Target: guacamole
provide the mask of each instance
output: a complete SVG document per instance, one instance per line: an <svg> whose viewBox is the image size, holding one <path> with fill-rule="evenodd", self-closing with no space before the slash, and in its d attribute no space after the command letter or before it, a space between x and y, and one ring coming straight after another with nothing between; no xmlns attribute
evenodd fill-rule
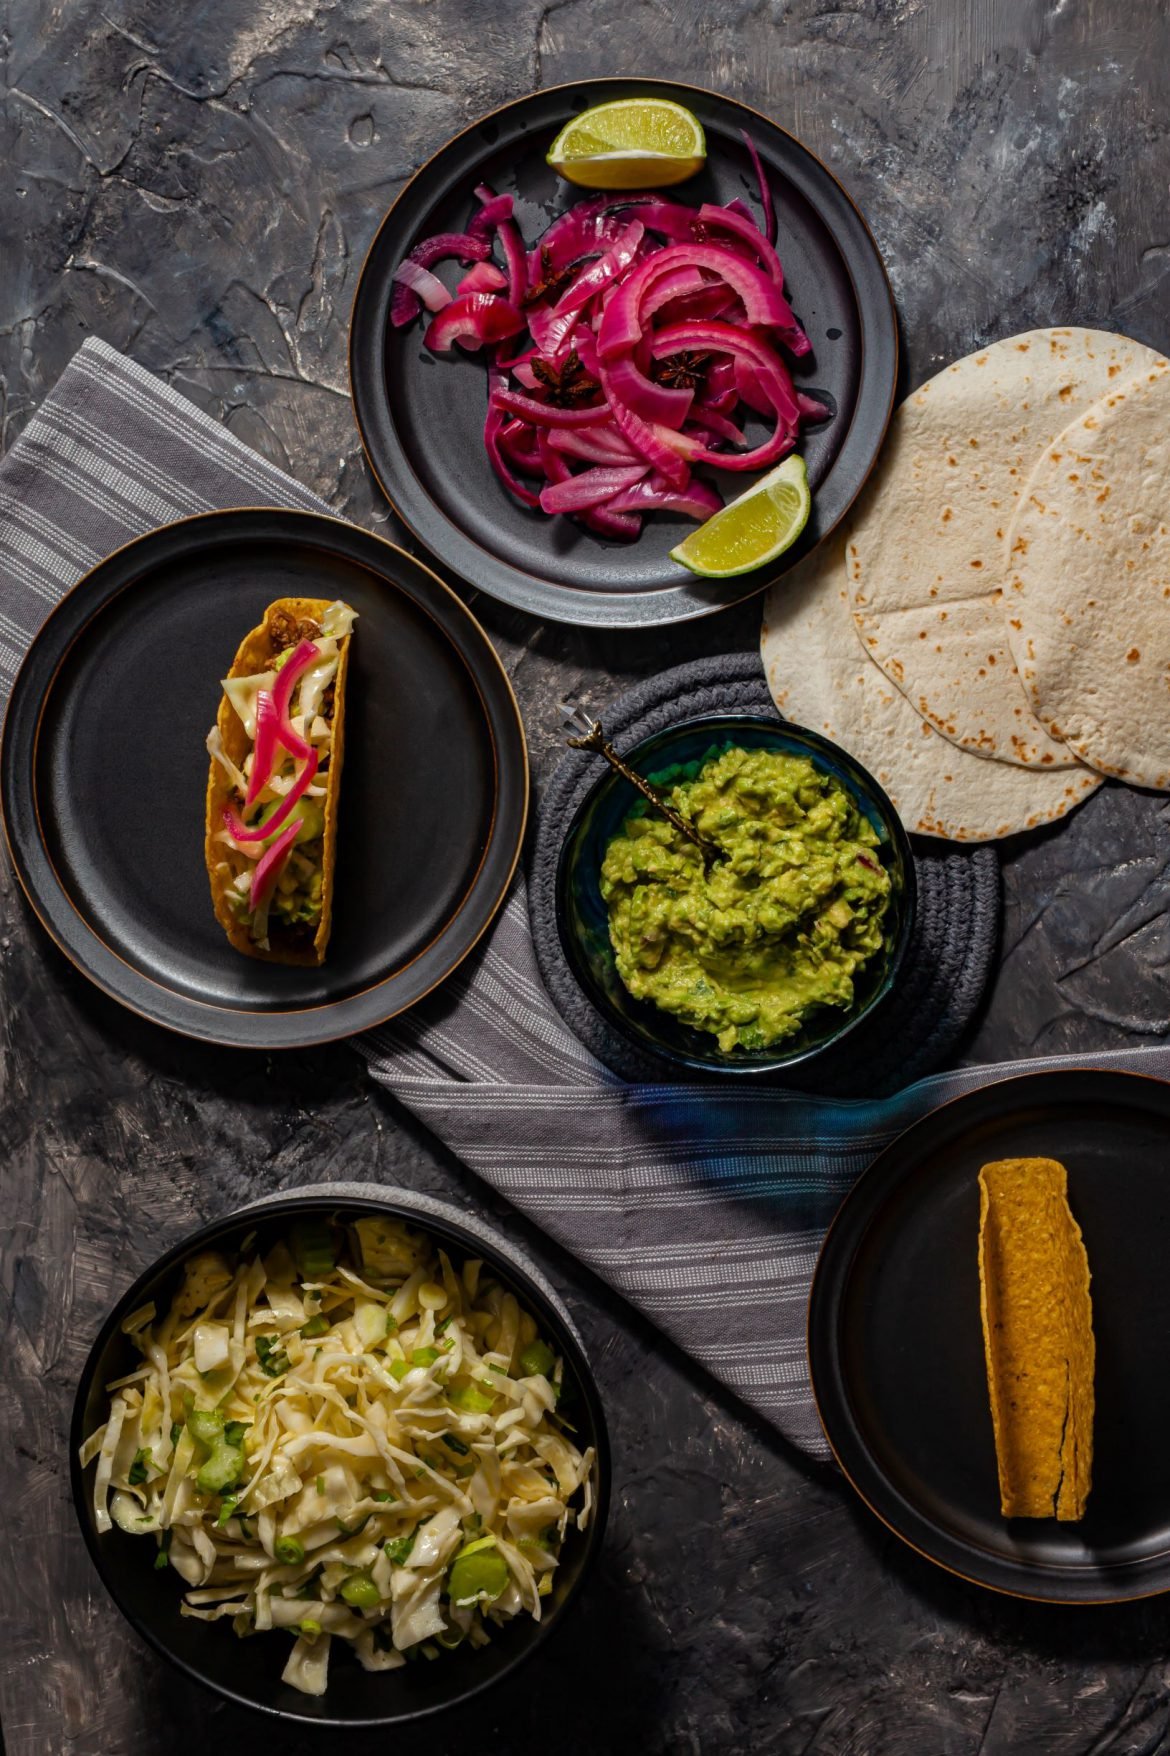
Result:
<svg viewBox="0 0 1170 1756"><path fill-rule="evenodd" d="M765 1048L795 1035L814 1007L849 1008L854 998L854 973L882 947L892 883L876 852L879 836L838 781L805 758L763 749L730 748L707 759L695 777L664 789L668 801L727 856L706 868L701 852L665 820L639 805L607 846L600 877L618 973L628 990L697 1029L714 1034L722 1050Z"/></svg>

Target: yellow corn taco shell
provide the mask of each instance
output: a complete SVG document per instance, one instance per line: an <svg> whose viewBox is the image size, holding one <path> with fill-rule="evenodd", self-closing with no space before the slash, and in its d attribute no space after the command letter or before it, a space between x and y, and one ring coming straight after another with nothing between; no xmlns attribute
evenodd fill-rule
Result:
<svg viewBox="0 0 1170 1756"><path fill-rule="evenodd" d="M1091 1486L1095 1355L1088 1260L1081 1231L1068 1206L1066 1169L1059 1162L1041 1157L989 1162L980 1172L979 1260L982 1322L1003 1517L1082 1518Z"/></svg>
<svg viewBox="0 0 1170 1756"><path fill-rule="evenodd" d="M344 746L344 707L350 636L339 639L339 659L335 682L332 735L324 810L321 917L311 945L281 945L279 930L269 933L270 949L266 950L252 940L246 924L238 919L228 902L231 874L224 869L224 846L214 839L223 828L223 810L232 798L232 785L222 766L212 758L207 791L205 854L215 914L231 943L238 951L261 960L300 965L321 965L330 938L340 780ZM330 600L292 597L275 601L266 611L263 622L244 638L227 675L231 677L254 675L269 669L282 647L273 633L274 618L281 612L297 621L321 622ZM226 755L239 767L252 746L243 724L226 695L221 696L216 720Z"/></svg>

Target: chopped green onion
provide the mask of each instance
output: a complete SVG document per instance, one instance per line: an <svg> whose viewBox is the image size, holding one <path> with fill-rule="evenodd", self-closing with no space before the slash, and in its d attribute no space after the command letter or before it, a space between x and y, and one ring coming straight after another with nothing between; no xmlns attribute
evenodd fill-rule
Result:
<svg viewBox="0 0 1170 1756"><path fill-rule="evenodd" d="M389 1363L390 1375L398 1382L402 1382L410 1369L410 1365L406 1360L392 1359Z"/></svg>
<svg viewBox="0 0 1170 1756"><path fill-rule="evenodd" d="M292 1225L290 1236L290 1245L302 1281L318 1281L330 1274L336 1265L337 1252L332 1229L326 1220L305 1220Z"/></svg>
<svg viewBox="0 0 1170 1756"><path fill-rule="evenodd" d="M303 1338L311 1339L325 1335L330 1329L329 1320L322 1314L318 1314L311 1317L300 1329L300 1333Z"/></svg>
<svg viewBox="0 0 1170 1756"><path fill-rule="evenodd" d="M307 1618L298 1624L298 1633L311 1642L322 1632L322 1625L316 1620Z"/></svg>
<svg viewBox="0 0 1170 1756"><path fill-rule="evenodd" d="M162 1570L167 1567L169 1560L169 1551L171 1539L171 1531L165 1531L159 1549L154 1562L154 1570Z"/></svg>
<svg viewBox="0 0 1170 1756"><path fill-rule="evenodd" d="M324 1495L326 1491L325 1475L317 1475L315 1484L318 1495Z"/></svg>
<svg viewBox="0 0 1170 1756"><path fill-rule="evenodd" d="M414 1544L417 1531L413 1531L409 1535L388 1541L384 1545L385 1552L392 1563L398 1565L403 1564L410 1554Z"/></svg>
<svg viewBox="0 0 1170 1756"><path fill-rule="evenodd" d="M257 1358L261 1369L265 1376L272 1378L279 1376L289 1369L290 1363L288 1356L281 1346L279 1336L268 1336L258 1335L255 1339Z"/></svg>
<svg viewBox="0 0 1170 1756"><path fill-rule="evenodd" d="M233 1516L240 1496L230 1494L223 1497L220 1509L215 1521L217 1528L223 1528Z"/></svg>
<svg viewBox="0 0 1170 1756"><path fill-rule="evenodd" d="M475 1554L487 1549L496 1547L496 1539L493 1534L489 1533L472 1540L462 1546L457 1552L456 1559Z"/></svg>
<svg viewBox="0 0 1170 1756"><path fill-rule="evenodd" d="M153 1466L153 1458L151 1452L146 1449L138 1449L128 1472L128 1481L131 1486L141 1485L146 1482L148 1475L148 1469Z"/></svg>
<svg viewBox="0 0 1170 1756"><path fill-rule="evenodd" d="M228 1444L221 1436L213 1445L210 1456L197 1473L196 1483L201 1492L219 1494L237 1485L243 1473L245 1462L242 1448Z"/></svg>
<svg viewBox="0 0 1170 1756"><path fill-rule="evenodd" d="M481 1539L480 1544L472 1545L458 1555L452 1563L448 1577L448 1591L452 1602L460 1606L486 1601L491 1603L505 1591L509 1581L509 1571L506 1561L496 1548L493 1539Z"/></svg>
<svg viewBox="0 0 1170 1756"><path fill-rule="evenodd" d="M430 1367L439 1357L439 1351L432 1347L422 1347L413 1350L410 1357L412 1366L423 1367Z"/></svg>
<svg viewBox="0 0 1170 1756"><path fill-rule="evenodd" d="M224 1427L223 1416L215 1410L192 1410L188 1417L187 1426L192 1438L197 1442L210 1448L223 1439Z"/></svg>
<svg viewBox="0 0 1170 1756"><path fill-rule="evenodd" d="M339 1516L336 1520L339 1531L347 1537L359 1534L364 1528L372 1514L367 1513L352 1526L347 1526Z"/></svg>
<svg viewBox="0 0 1170 1756"><path fill-rule="evenodd" d="M376 1490L373 1494L373 1498L380 1503L387 1503L395 1500L395 1496L389 1490Z"/></svg>
<svg viewBox="0 0 1170 1756"><path fill-rule="evenodd" d="M248 1423L233 1421L225 1423L223 1434L225 1440L229 1445L242 1446L245 1434L248 1430Z"/></svg>
<svg viewBox="0 0 1170 1756"><path fill-rule="evenodd" d="M469 1446L453 1434L448 1433L443 1435L443 1442L450 1449L458 1455L466 1457L470 1452Z"/></svg>
<svg viewBox="0 0 1170 1756"><path fill-rule="evenodd" d="M276 1539L273 1546L276 1559L284 1565L295 1566L303 1562L305 1557L304 1545L294 1536L283 1536Z"/></svg>
<svg viewBox="0 0 1170 1756"><path fill-rule="evenodd" d="M491 1411L496 1399L496 1393L489 1389L481 1389L474 1385L464 1385L450 1389L447 1393L447 1400L455 1407L464 1412L473 1413L485 1413Z"/></svg>
<svg viewBox="0 0 1170 1756"><path fill-rule="evenodd" d="M543 1341L537 1339L520 1356L519 1363L522 1374L526 1376L549 1376L556 1363L556 1356L551 1348Z"/></svg>
<svg viewBox="0 0 1170 1756"><path fill-rule="evenodd" d="M177 1445L183 1431L183 1424L178 1422L173 1422L170 1431L170 1440L172 1448Z"/></svg>
<svg viewBox="0 0 1170 1756"><path fill-rule="evenodd" d="M363 1571L355 1573L345 1580L340 1589L340 1596L353 1608L364 1609L376 1607L381 1601L379 1591L372 1577L368 1572Z"/></svg>

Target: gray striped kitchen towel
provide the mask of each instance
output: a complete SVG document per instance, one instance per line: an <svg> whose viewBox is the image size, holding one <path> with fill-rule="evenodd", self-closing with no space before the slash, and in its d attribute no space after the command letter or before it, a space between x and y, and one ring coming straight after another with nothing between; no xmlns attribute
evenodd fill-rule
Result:
<svg viewBox="0 0 1170 1756"><path fill-rule="evenodd" d="M521 886L516 887L490 936L450 982L417 1009L356 1043L375 1079L433 1130L468 1166L601 1275L793 1443L816 1456L826 1455L806 1376L803 1314L820 1238L841 1197L872 1158L898 1131L948 1097L1023 1070L1068 1065L1054 1058L933 1076L882 1102L812 1099L781 1091L624 1083L595 1060L562 1023L539 980ZM22 654L50 607L90 566L140 532L201 510L260 503L330 510L164 384L98 341L88 341L0 467L0 691L6 696ZM1170 1077L1170 1048L1161 1046L1098 1056L1094 1063Z"/></svg>

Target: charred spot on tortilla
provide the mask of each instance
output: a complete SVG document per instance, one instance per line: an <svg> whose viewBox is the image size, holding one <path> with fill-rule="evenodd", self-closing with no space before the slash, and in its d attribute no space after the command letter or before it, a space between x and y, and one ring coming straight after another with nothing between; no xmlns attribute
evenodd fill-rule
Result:
<svg viewBox="0 0 1170 1756"><path fill-rule="evenodd" d="M233 947L248 956L280 963L318 965L324 961L331 929L339 792L344 743L345 688L354 611L342 602L289 597L269 605L262 622L243 639L224 683L216 721L207 741L211 761L206 800L205 852L214 911Z"/></svg>
<svg viewBox="0 0 1170 1756"><path fill-rule="evenodd" d="M1093 1443L1095 1350L1088 1259L1080 1229L1068 1205L1066 1167L1051 1158L1022 1158L994 1161L980 1169L979 1269L983 1336L1003 1517L1082 1519L1091 1485Z"/></svg>

